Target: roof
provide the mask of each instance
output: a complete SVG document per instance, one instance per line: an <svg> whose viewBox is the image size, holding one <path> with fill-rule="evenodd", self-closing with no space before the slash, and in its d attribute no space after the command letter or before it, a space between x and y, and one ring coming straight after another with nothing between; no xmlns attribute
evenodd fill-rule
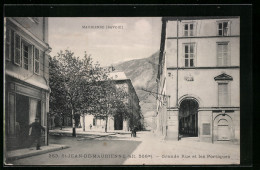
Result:
<svg viewBox="0 0 260 170"><path fill-rule="evenodd" d="M109 73L108 74L108 78L109 78L117 83L119 83L126 82L130 87L130 88L134 93L138 100L139 103L139 99L134 87L130 79L128 78L127 77L124 72L111 72Z"/></svg>
<svg viewBox="0 0 260 170"><path fill-rule="evenodd" d="M112 73L108 73L108 78L112 79L113 80L127 80L128 79L125 74L124 72L110 72Z"/></svg>

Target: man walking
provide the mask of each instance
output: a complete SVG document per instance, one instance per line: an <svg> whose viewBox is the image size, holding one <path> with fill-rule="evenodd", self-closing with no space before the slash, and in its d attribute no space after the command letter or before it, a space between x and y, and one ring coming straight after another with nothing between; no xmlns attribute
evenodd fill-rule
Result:
<svg viewBox="0 0 260 170"><path fill-rule="evenodd" d="M41 130L45 131L45 128L42 126L41 125L39 121L39 118L35 118L35 122L33 122L30 126L29 124L29 129L30 127L32 128L31 131L32 142L33 144L36 140L37 141L36 150L40 150L41 142Z"/></svg>

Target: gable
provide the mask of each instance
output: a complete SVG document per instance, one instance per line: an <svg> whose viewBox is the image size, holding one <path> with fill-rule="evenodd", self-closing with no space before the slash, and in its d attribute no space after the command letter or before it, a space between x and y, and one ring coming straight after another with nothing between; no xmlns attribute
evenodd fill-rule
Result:
<svg viewBox="0 0 260 170"><path fill-rule="evenodd" d="M228 75L224 73L222 73L222 74L215 77L214 78L215 81L220 80L233 80L232 76Z"/></svg>

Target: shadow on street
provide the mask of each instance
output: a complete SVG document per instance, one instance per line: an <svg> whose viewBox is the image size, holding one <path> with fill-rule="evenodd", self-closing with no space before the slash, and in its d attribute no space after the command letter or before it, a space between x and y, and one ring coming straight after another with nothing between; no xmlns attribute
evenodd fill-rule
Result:
<svg viewBox="0 0 260 170"><path fill-rule="evenodd" d="M27 158L17 160L11 163L15 165L122 165L124 161L128 159L130 155L131 155L141 142L142 141L120 140L111 140L107 137L101 138L96 138L101 140L90 140L87 138L70 137L58 136L50 136L49 142L52 144L61 144L70 146L70 148L45 154ZM113 138L120 138L115 136L110 136Z"/></svg>

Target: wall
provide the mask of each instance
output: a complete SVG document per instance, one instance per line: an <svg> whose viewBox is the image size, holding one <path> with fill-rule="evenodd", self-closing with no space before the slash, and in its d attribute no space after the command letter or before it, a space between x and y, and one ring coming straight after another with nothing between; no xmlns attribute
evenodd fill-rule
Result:
<svg viewBox="0 0 260 170"><path fill-rule="evenodd" d="M20 38L31 46L33 46L37 47L40 51L41 55L40 60L40 71L39 75L35 74L34 71L34 61L33 56L32 49L30 49L29 58L29 69L27 70L24 69L20 66L18 66L13 63L14 59L14 41L14 35L12 32L11 37L11 61L6 60L6 70L13 71L11 72L19 73L20 79L29 79L27 78L33 79L39 83L46 84L44 85L48 84L49 76L49 60L48 49L38 42L32 37L23 31L23 29L26 29L31 23L30 29L27 30L35 34L37 35L35 36L41 36L41 40L43 40L42 36L44 31L43 26L43 18L39 18L39 24L36 24L31 21L27 18L26 18L14 17L16 18L11 18L18 22L24 26L24 28L22 29L18 27L9 20L7 20L6 24L7 28L13 30L11 31L17 33L22 37ZM44 18L45 22L47 22L47 18ZM43 42L46 44L47 42L48 41ZM39 35L36 34L37 33L37 31Z"/></svg>
<svg viewBox="0 0 260 170"><path fill-rule="evenodd" d="M230 26L231 30L230 35L234 36L235 35L240 35L240 20L237 16L237 18L217 19L203 19L199 20L193 19L195 20L182 20L181 23L179 19L179 27L178 36L183 38L184 34L183 28L185 23L195 23L195 36L216 36L217 34L217 22L220 21L231 21L231 25ZM166 37L177 37L177 21L168 21L167 24L166 33Z"/></svg>
<svg viewBox="0 0 260 170"><path fill-rule="evenodd" d="M168 21L166 29L165 57L166 63L166 72L160 75L158 94L162 93L166 90L166 95L170 95L170 99L167 111L167 113L163 113L163 107L157 99L157 109L158 113L157 117L158 121L157 126L157 130L164 135L163 130L166 122L168 127L166 138L173 139L178 139L178 108L181 100L188 96L196 98L197 102L199 103L198 120L198 135L201 141L211 142L214 141L214 137L218 132L214 131L214 112L224 112L230 117L231 130L233 134L232 141L239 142L240 126L239 128L240 114L239 108L240 106L240 56L240 19L237 18L227 19L213 19L191 20L184 20L178 23L179 25L179 30L177 27L177 21ZM222 109L214 110L220 106L218 106L218 83L213 78L224 73L232 77L233 81L229 81L230 103L229 110ZM217 66L217 42L228 42L229 48L230 65L226 67L221 67ZM195 43L195 68L184 68L184 43ZM230 21L230 32L229 36L223 37L217 35L217 21ZM195 37L184 37L184 33L183 28L185 23L191 23L192 21L195 25ZM210 126L210 134L203 134L203 126ZM166 86L162 85L166 77ZM178 63L178 81L177 78L177 61ZM168 117L165 121L165 114ZM177 40L177 30L179 39ZM178 86L178 94L177 91L177 84Z"/></svg>
<svg viewBox="0 0 260 170"><path fill-rule="evenodd" d="M229 75L233 77L233 81L229 82L230 87L229 87L231 99L229 100L231 101L230 106L236 107L240 106L240 75L238 69L191 69L183 70L179 69L178 88L178 100L180 100L184 95L188 94L197 98L202 103L199 103L199 107L218 107L218 83L213 78L223 73L224 72ZM167 77L167 95L171 95L170 102L170 107L176 107L176 74L177 70L168 70L168 73L171 73L171 77ZM193 77L193 81L189 81L185 80L185 76L189 76Z"/></svg>
<svg viewBox="0 0 260 170"><path fill-rule="evenodd" d="M196 51L195 56L195 66L198 67L217 67L217 43L220 42L229 42L229 52L231 64L230 66L238 66L240 65L239 61L240 55L239 56L240 49L239 51L240 47L239 43L240 43L239 37L231 37L233 38L226 37L223 37L219 38L200 38L184 39L180 39L178 43L179 45L178 51L178 55L179 67L184 67L184 45L182 44L189 43L195 43L195 47ZM166 53L167 61L167 68L176 67L177 67L177 40L175 39L167 39L166 43L167 49Z"/></svg>
<svg viewBox="0 0 260 170"><path fill-rule="evenodd" d="M30 21L29 17L13 17L13 19L14 19L25 28L33 34L40 39L44 41L44 35L45 35L44 31L43 27L44 29L44 18L42 17L37 17L39 21L39 23L34 23L31 19ZM47 32L46 36L48 34ZM46 28L48 28L47 26Z"/></svg>
<svg viewBox="0 0 260 170"><path fill-rule="evenodd" d="M33 99L38 98L41 102L41 111L42 125L46 127L47 125L47 116L46 114L49 110L49 88L48 84L49 74L48 52L49 54L48 37L48 26L43 23L48 23L48 18L39 18L39 23L34 23L28 18L13 17L11 18L6 18L6 29L11 29L11 60L5 60L6 85L10 84L11 82L15 84L15 92L9 89L6 90L7 93L11 93L15 100L16 93L18 93L29 97ZM29 66L28 70L14 64L14 33L16 33L21 37L23 42L29 45ZM34 63L32 49L33 46L37 47L42 52L42 56L40 58L40 74L38 75L34 73ZM5 103L9 106L14 113L10 113L9 114L10 110L6 110L6 115L16 114L16 107L13 103ZM45 133L45 143L47 143L47 130ZM38 94L36 97L34 94L36 91Z"/></svg>

